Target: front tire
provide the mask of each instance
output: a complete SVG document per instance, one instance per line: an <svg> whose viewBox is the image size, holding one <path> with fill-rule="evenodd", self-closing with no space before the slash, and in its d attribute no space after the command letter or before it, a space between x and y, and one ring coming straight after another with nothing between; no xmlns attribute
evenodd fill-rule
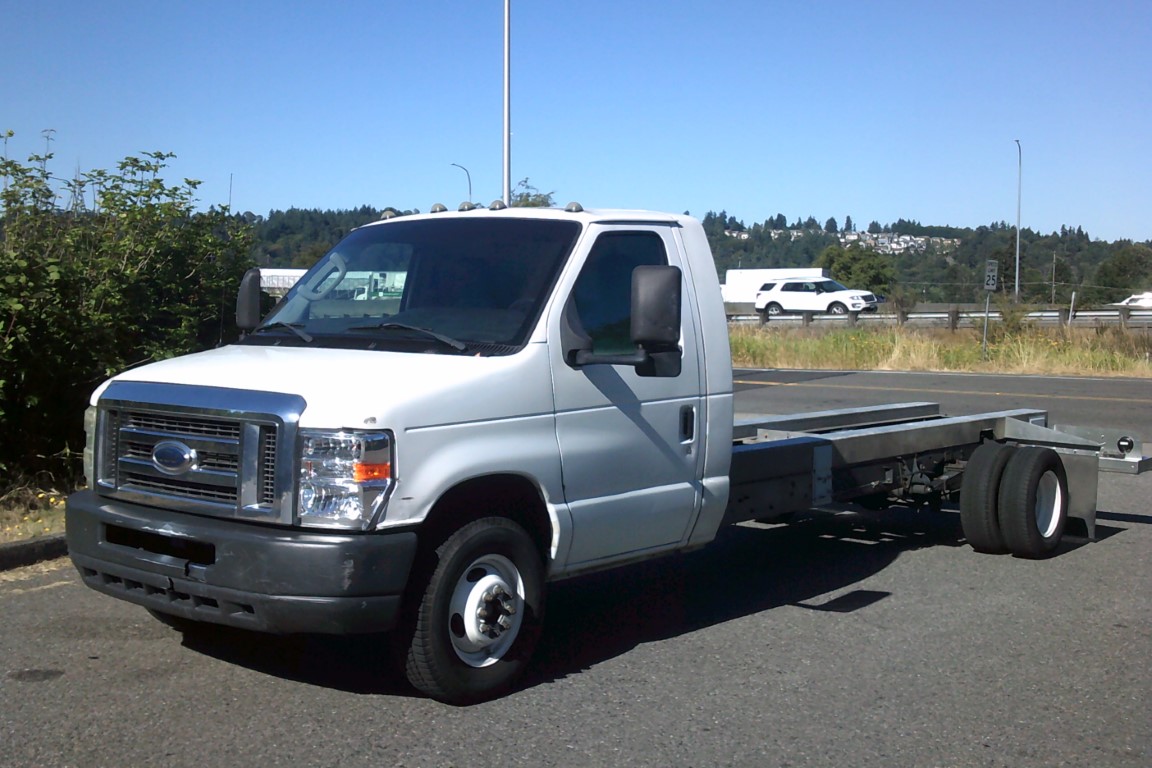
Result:
<svg viewBox="0 0 1152 768"><path fill-rule="evenodd" d="M1051 449L1031 446L1019 448L1005 468L999 494L999 524L1008 548L1016 557L1041 558L1051 554L1060 543L1067 519L1068 505L1068 486L1066 472L1058 454Z"/></svg>
<svg viewBox="0 0 1152 768"><path fill-rule="evenodd" d="M431 697L449 703L461 704L484 700L505 693L524 672L539 635L544 603L543 563L533 541L519 525L505 518L491 517L474 521L454 533L436 550L436 562L415 610L407 643L406 674L413 686Z"/></svg>
<svg viewBox="0 0 1152 768"><path fill-rule="evenodd" d="M847 314L847 306L839 302L835 302L828 306L827 313L834 315L843 315Z"/></svg>

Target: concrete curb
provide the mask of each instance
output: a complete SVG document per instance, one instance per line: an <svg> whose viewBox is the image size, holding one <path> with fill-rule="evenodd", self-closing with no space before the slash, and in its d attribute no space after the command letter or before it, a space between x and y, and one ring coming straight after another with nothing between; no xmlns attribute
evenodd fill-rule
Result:
<svg viewBox="0 0 1152 768"><path fill-rule="evenodd" d="M4 571L31 565L47 560L58 558L67 555L66 535L62 533L48 536L44 536L22 541L0 544L0 571Z"/></svg>

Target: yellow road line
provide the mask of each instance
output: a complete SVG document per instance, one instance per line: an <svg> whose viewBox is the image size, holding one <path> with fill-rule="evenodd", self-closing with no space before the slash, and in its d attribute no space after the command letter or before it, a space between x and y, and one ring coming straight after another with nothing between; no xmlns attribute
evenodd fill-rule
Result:
<svg viewBox="0 0 1152 768"><path fill-rule="evenodd" d="M745 380L734 380L734 384L768 387L795 387L799 386L861 390L910 392L930 395L939 394L978 396L1008 396L1035 399L1054 399L1142 404L1152 404L1152 399L1107 397L1086 395L996 392L944 389L932 389L905 387L857 385L826 383L819 379L801 382L776 382Z"/></svg>

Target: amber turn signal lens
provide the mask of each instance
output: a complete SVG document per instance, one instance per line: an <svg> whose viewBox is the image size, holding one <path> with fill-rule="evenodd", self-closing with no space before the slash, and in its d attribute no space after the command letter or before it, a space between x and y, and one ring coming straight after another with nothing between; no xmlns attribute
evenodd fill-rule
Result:
<svg viewBox="0 0 1152 768"><path fill-rule="evenodd" d="M375 464L368 464L357 462L353 466L353 481L360 482L388 479L391 477L391 467L390 463Z"/></svg>

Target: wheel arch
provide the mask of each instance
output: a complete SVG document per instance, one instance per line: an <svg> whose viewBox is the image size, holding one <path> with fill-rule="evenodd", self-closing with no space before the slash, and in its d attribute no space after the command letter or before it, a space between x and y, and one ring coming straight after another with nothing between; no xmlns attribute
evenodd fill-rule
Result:
<svg viewBox="0 0 1152 768"><path fill-rule="evenodd" d="M433 505L419 528L421 549L426 552L433 550L454 532L471 522L486 517L504 517L516 523L528 534L540 555L546 572L550 570L549 566L557 535L557 523L550 512L542 491L528 477L514 473L499 473L474 477L460 482L446 490Z"/></svg>

